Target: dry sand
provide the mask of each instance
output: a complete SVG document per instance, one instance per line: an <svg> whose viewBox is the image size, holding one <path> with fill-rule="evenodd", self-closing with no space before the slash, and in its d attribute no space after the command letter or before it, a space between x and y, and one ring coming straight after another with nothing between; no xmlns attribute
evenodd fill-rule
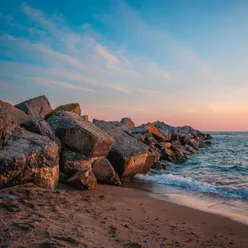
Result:
<svg viewBox="0 0 248 248"><path fill-rule="evenodd" d="M244 225L221 216L203 212L171 203L151 198L139 190L113 186L99 186L98 190L85 191L68 188L62 185L58 190L52 191L37 188L32 185L23 186L0 190L0 247L22 248L27 247L96 247L132 248L145 247L149 248L158 247L186 247L190 248L219 247L248 248L248 226Z"/></svg>

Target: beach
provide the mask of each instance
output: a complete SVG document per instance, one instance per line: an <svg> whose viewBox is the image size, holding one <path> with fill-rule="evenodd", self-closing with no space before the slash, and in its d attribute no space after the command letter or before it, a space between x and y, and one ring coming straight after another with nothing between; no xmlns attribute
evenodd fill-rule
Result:
<svg viewBox="0 0 248 248"><path fill-rule="evenodd" d="M57 190L52 191L39 188L31 184L23 185L0 190L1 224L1 232L0 239L1 247L90 247L94 248L107 247L127 247L131 248L142 247L202 247L227 247L246 248L248 243L248 226L222 216L201 211L162 200L152 198L141 190L123 187L100 185L96 190L86 191L75 189L61 183Z"/></svg>

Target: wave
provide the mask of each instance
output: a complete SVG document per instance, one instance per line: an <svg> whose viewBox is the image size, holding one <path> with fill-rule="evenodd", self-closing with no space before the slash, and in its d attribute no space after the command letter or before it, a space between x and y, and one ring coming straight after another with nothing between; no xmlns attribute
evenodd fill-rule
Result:
<svg viewBox="0 0 248 248"><path fill-rule="evenodd" d="M221 186L209 183L202 182L195 180L191 178L170 174L163 174L157 175L153 174L150 174L146 175L137 175L135 178L138 180L155 182L161 184L175 186L182 188L199 191L199 192L208 193L212 193L224 196L226 197L244 199L248 199L248 188L237 188L229 186Z"/></svg>

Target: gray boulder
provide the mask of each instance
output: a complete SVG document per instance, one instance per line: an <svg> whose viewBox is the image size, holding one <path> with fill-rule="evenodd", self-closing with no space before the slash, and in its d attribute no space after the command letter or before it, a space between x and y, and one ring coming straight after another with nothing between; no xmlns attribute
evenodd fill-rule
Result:
<svg viewBox="0 0 248 248"><path fill-rule="evenodd" d="M20 126L24 128L28 131L39 134L43 136L46 136L55 142L58 146L60 152L61 147L61 143L59 139L56 136L54 131L50 125L44 119L40 118L35 118L20 124Z"/></svg>
<svg viewBox="0 0 248 248"><path fill-rule="evenodd" d="M15 107L21 110L27 114L33 117L39 117L44 118L46 114L52 111L52 109L48 100L47 97L43 95L43 96L36 97L15 105Z"/></svg>
<svg viewBox="0 0 248 248"><path fill-rule="evenodd" d="M59 111L46 120L52 127L55 131L56 136L61 140L62 146L68 149L77 153L81 153L88 158L92 158L103 157L107 156L110 150L113 143L113 138L112 138L98 127L90 122L86 121L81 118L76 114L68 112L63 111Z"/></svg>
<svg viewBox="0 0 248 248"><path fill-rule="evenodd" d="M29 132L21 128L17 128L10 136L4 148L0 150L0 188L31 182L42 188L54 189L58 183L59 175L59 160L58 147L56 143L52 141L47 137Z"/></svg>
<svg viewBox="0 0 248 248"><path fill-rule="evenodd" d="M114 143L107 158L110 162L119 176L123 180L127 180L139 173L147 173L151 167L155 159L154 155L149 147L121 128L119 127L115 127L109 123L104 121L94 120L93 119L93 123L100 128L109 135L113 137Z"/></svg>
<svg viewBox="0 0 248 248"><path fill-rule="evenodd" d="M119 177L110 163L106 158L102 158L97 160L92 163L92 170L98 182L108 184L121 185L121 182Z"/></svg>

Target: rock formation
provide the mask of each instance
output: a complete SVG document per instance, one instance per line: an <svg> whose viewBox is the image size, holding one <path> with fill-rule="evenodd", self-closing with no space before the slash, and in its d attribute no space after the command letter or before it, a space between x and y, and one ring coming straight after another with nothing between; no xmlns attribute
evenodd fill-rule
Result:
<svg viewBox="0 0 248 248"><path fill-rule="evenodd" d="M87 116L81 116L81 109L79 104L72 104L62 105L52 111L50 104L45 95L21 103L14 107L7 103L0 101L0 188L31 182L40 187L51 189L55 188L60 177L60 182L67 183L81 189L95 189L98 183L121 185L121 181L129 180L139 173L146 174L150 169L163 170L173 163L182 163L190 156L196 153L199 148L207 148L211 143L211 135L202 133L189 126L174 127L159 121L149 123L136 127L131 119L126 117L118 121L109 122L105 121L93 120L93 123L89 121Z"/></svg>

